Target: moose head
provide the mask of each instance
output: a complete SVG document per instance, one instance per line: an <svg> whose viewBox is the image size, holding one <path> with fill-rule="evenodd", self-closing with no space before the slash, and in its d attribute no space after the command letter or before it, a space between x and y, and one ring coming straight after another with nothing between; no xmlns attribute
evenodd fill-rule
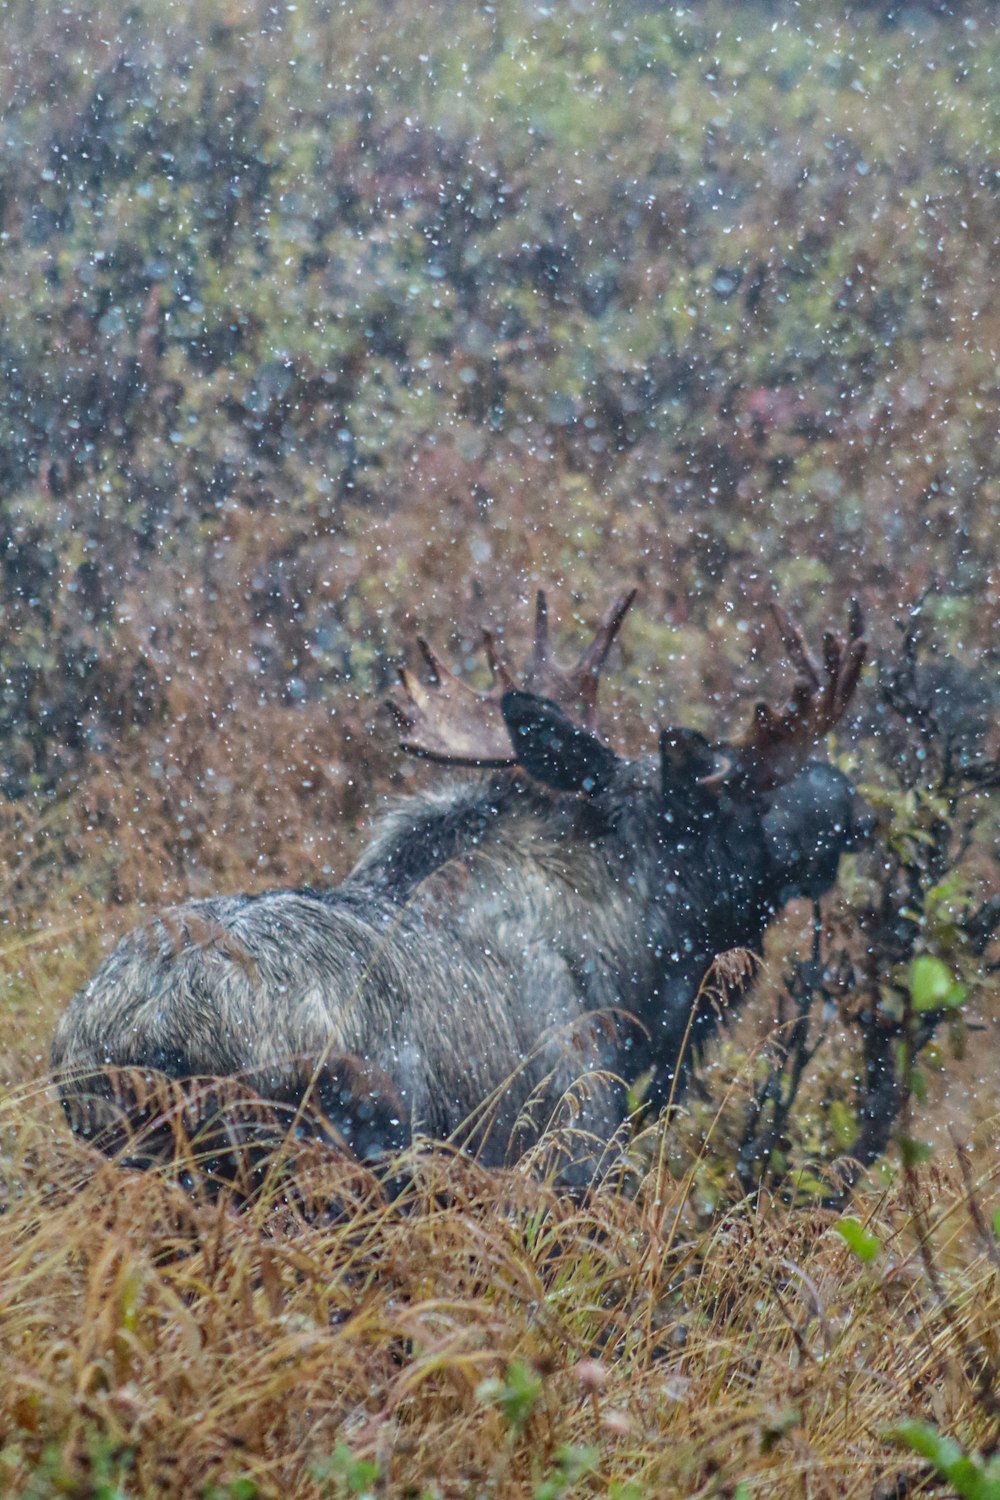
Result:
<svg viewBox="0 0 1000 1500"><path fill-rule="evenodd" d="M780 711L758 702L746 733L738 742L713 744L692 729L662 728L659 738L659 783L663 818L681 846L722 816L733 818L733 832L748 826L738 810L754 808L770 861L775 906L797 895L819 896L834 883L840 854L856 848L871 836L874 821L862 810L845 777L828 764L810 758L814 748L841 719L853 695L866 653L859 607L852 604L846 640L828 631L824 638L822 665L813 657L798 626L776 602L771 613L797 673L791 699ZM405 668L400 673L401 691L388 699L404 751L443 764L485 768L517 765L548 789L591 797L630 785L629 766L596 733L599 674L637 592L631 589L616 600L575 666L566 670L553 660L549 642L547 601L543 590L537 593L534 642L528 670L520 687L498 652L492 632L482 632L494 686L477 693L451 673L423 638L417 640L429 671L427 686Z"/></svg>

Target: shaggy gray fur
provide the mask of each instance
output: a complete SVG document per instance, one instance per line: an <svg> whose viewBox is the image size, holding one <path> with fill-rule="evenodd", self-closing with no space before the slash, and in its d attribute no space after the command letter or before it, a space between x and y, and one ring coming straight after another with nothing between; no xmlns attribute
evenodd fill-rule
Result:
<svg viewBox="0 0 1000 1500"><path fill-rule="evenodd" d="M815 763L784 791L751 801L701 797L695 786L664 787L655 761L616 761L613 777L588 795L550 789L520 771L446 778L433 791L407 798L383 817L355 870L331 892L283 891L198 901L165 911L125 938L62 1015L51 1056L71 1122L81 1130L94 1129L94 1101L105 1098L104 1069L134 1066L180 1078L210 1074L242 1078L265 1098L296 1099L311 1082L331 1126L362 1158L374 1159L419 1133L464 1139L493 1164L534 1141L573 1082L584 1076L579 1125L598 1140L568 1175L587 1178L625 1113L624 1090L601 1070L629 1079L652 1068L654 1101L667 1097L699 984L714 955L729 948L759 946L766 923L785 896L829 885L841 850L854 846L859 827L852 793L839 773ZM711 1007L697 1017L695 1042L715 1024ZM531 1117L511 1132L529 1099Z"/></svg>

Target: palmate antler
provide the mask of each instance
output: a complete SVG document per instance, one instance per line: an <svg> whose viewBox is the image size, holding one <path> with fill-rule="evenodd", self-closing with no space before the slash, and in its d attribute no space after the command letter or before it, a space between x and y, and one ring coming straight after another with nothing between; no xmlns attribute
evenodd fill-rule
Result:
<svg viewBox="0 0 1000 1500"><path fill-rule="evenodd" d="M517 758L499 705L504 693L519 687L554 701L573 721L591 733L596 729L596 711L600 672L638 590L630 589L615 601L575 665L565 669L553 657L549 638L547 601L543 590L537 591L533 651L522 683L518 683L499 653L491 631L483 629L483 640L494 683L486 692L476 692L448 670L423 638L417 640L429 672L426 684L405 668L400 671L401 691L388 699L388 705L400 729L400 747L407 752L439 762L484 767L513 765Z"/></svg>
<svg viewBox="0 0 1000 1500"><path fill-rule="evenodd" d="M800 628L777 602L771 606L783 643L798 673L789 703L777 712L764 702L757 704L750 727L742 740L727 747L731 757L727 767L706 780L705 785L738 787L755 792L765 792L790 781L806 761L815 745L841 718L854 692L867 650L859 604L855 601L851 607L846 641L829 631L824 634L822 667L812 656Z"/></svg>

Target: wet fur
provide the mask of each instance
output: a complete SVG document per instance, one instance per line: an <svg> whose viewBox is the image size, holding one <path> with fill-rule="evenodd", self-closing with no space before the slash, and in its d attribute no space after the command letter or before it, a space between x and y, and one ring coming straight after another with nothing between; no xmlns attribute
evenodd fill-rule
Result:
<svg viewBox="0 0 1000 1500"><path fill-rule="evenodd" d="M333 1134L365 1161L404 1144L416 1130L440 1139L456 1134L492 1165L530 1144L576 1079L588 1077L579 1124L600 1142L609 1142L625 1113L624 1088L604 1073L629 1080L652 1068L654 1102L667 1098L700 982L715 954L735 947L759 948L767 921L794 884L772 854L762 820L774 803L703 797L692 784L664 793L655 761L620 761L608 785L588 796L550 790L520 772L448 777L431 791L407 798L383 816L352 875L331 891L281 891L197 901L165 911L125 938L71 1004L59 1023L52 1058L72 1124L97 1135L105 1070L126 1067L159 1070L175 1078L204 1075L237 1076L263 1097L292 1103L310 1089ZM829 766L812 771L824 821L838 831L827 838L820 884L828 884L841 848L851 847L849 788ZM797 824L815 832L791 795L781 822L781 861L807 861L813 850L794 848ZM596 1170L598 1145L568 1175L585 1179ZM515 1123L531 1098L531 1122L511 1144ZM708 1005L697 1019L696 1040L716 1023ZM839 815L822 807L826 796L843 804Z"/></svg>

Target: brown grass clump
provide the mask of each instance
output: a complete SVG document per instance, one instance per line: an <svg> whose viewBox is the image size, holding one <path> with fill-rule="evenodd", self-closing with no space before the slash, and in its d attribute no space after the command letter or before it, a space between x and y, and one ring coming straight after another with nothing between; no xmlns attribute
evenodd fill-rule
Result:
<svg viewBox="0 0 1000 1500"><path fill-rule="evenodd" d="M50 1007L30 1001L87 961L94 938L75 931L76 952L36 946L5 957L9 987L25 996L19 1025L5 1024L7 1092L0 1113L0 1490L6 1495L282 1497L352 1495L435 1497L606 1495L622 1500L671 1495L869 1496L920 1467L886 1440L893 1423L919 1415L974 1447L991 1444L995 1423L983 1398L982 1369L993 1357L1000 1296L996 1250L980 1221L997 1194L996 1117L981 1122L974 1150L919 1168L908 1183L863 1189L852 1210L874 1238L870 1265L855 1256L836 1229L842 1215L821 1207L791 1210L763 1195L709 1215L699 1206L698 1173L714 1147L710 1134L684 1166L641 1140L628 1193L611 1186L575 1203L535 1180L525 1168L490 1174L445 1147L417 1149L405 1163L409 1184L392 1204L366 1174L312 1145L294 1147L294 1192L277 1164L250 1205L183 1191L163 1173L124 1171L69 1136L37 1063Z"/></svg>

